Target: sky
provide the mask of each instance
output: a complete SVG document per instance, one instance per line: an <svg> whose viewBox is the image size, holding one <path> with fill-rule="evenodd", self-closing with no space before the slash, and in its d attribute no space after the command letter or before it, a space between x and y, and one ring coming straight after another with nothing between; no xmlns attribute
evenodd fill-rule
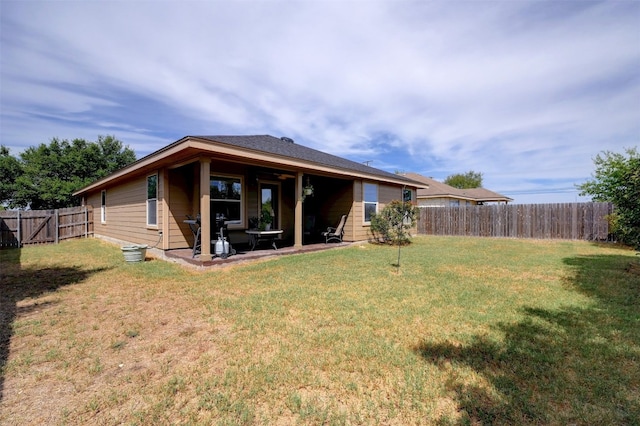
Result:
<svg viewBox="0 0 640 426"><path fill-rule="evenodd" d="M640 144L640 1L465 1L353 0L311 1L204 1L0 1L0 141L15 156L29 147L50 142L52 138L97 140L98 135L113 135L134 150L139 158L188 135L239 135L266 134L290 137L300 144L388 171L415 172L441 181L450 175L472 171L482 173L484 187L513 198L515 203L545 203L587 201L574 186L592 178L595 156L604 151L620 152Z"/></svg>

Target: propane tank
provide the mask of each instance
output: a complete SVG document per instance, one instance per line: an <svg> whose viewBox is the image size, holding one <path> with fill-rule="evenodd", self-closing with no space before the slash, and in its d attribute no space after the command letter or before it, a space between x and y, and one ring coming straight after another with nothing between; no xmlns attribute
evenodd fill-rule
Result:
<svg viewBox="0 0 640 426"><path fill-rule="evenodd" d="M215 255L219 256L224 253L229 253L229 242L224 237L224 241L221 237L219 237L215 244L215 250L214 248Z"/></svg>

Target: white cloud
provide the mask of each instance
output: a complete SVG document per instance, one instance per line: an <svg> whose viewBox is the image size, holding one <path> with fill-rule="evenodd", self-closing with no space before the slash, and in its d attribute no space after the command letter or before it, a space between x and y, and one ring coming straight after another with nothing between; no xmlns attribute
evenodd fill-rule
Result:
<svg viewBox="0 0 640 426"><path fill-rule="evenodd" d="M18 149L40 143L54 136L73 138L87 132L114 133L121 139L130 138L137 152L146 154L186 134L261 133L290 136L306 145L391 170L415 170L437 178L473 169L484 173L486 187L524 192L540 190L531 183L533 179L555 179L565 189L567 180L584 181L593 169L592 158L602 149L621 151L623 147L637 145L640 129L640 42L637 29L640 24L639 2L526 2L309 1L169 2L2 2L2 142Z"/></svg>

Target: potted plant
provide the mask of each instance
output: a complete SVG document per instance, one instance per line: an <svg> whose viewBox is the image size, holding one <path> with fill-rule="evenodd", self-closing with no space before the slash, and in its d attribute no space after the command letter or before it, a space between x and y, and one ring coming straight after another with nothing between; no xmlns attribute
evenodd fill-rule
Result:
<svg viewBox="0 0 640 426"><path fill-rule="evenodd" d="M263 208L261 213L260 220L259 230L270 230L273 222L273 215L271 211L267 208Z"/></svg>
<svg viewBox="0 0 640 426"><path fill-rule="evenodd" d="M301 199L304 203L305 198L309 196L313 196L314 190L313 186L308 183L307 184L304 188L303 186Z"/></svg>
<svg viewBox="0 0 640 426"><path fill-rule="evenodd" d="M308 175L306 181L306 185L302 188L301 201L303 201L304 203L305 198L309 196L313 196L314 192L314 188L312 184L311 186L310 180Z"/></svg>
<svg viewBox="0 0 640 426"><path fill-rule="evenodd" d="M312 185L306 184L308 185L303 188L303 195L306 196L312 196L314 191L314 189Z"/></svg>

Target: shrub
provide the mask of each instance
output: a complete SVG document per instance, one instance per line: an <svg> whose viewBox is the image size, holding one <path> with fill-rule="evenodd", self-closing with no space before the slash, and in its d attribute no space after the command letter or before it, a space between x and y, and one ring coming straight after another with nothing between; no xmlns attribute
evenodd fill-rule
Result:
<svg viewBox="0 0 640 426"><path fill-rule="evenodd" d="M405 202L394 200L389 203L383 208L381 212L372 216L370 229L373 235L374 241L395 245L409 244L411 235L409 231L415 227L417 221L418 209L409 202Z"/></svg>

